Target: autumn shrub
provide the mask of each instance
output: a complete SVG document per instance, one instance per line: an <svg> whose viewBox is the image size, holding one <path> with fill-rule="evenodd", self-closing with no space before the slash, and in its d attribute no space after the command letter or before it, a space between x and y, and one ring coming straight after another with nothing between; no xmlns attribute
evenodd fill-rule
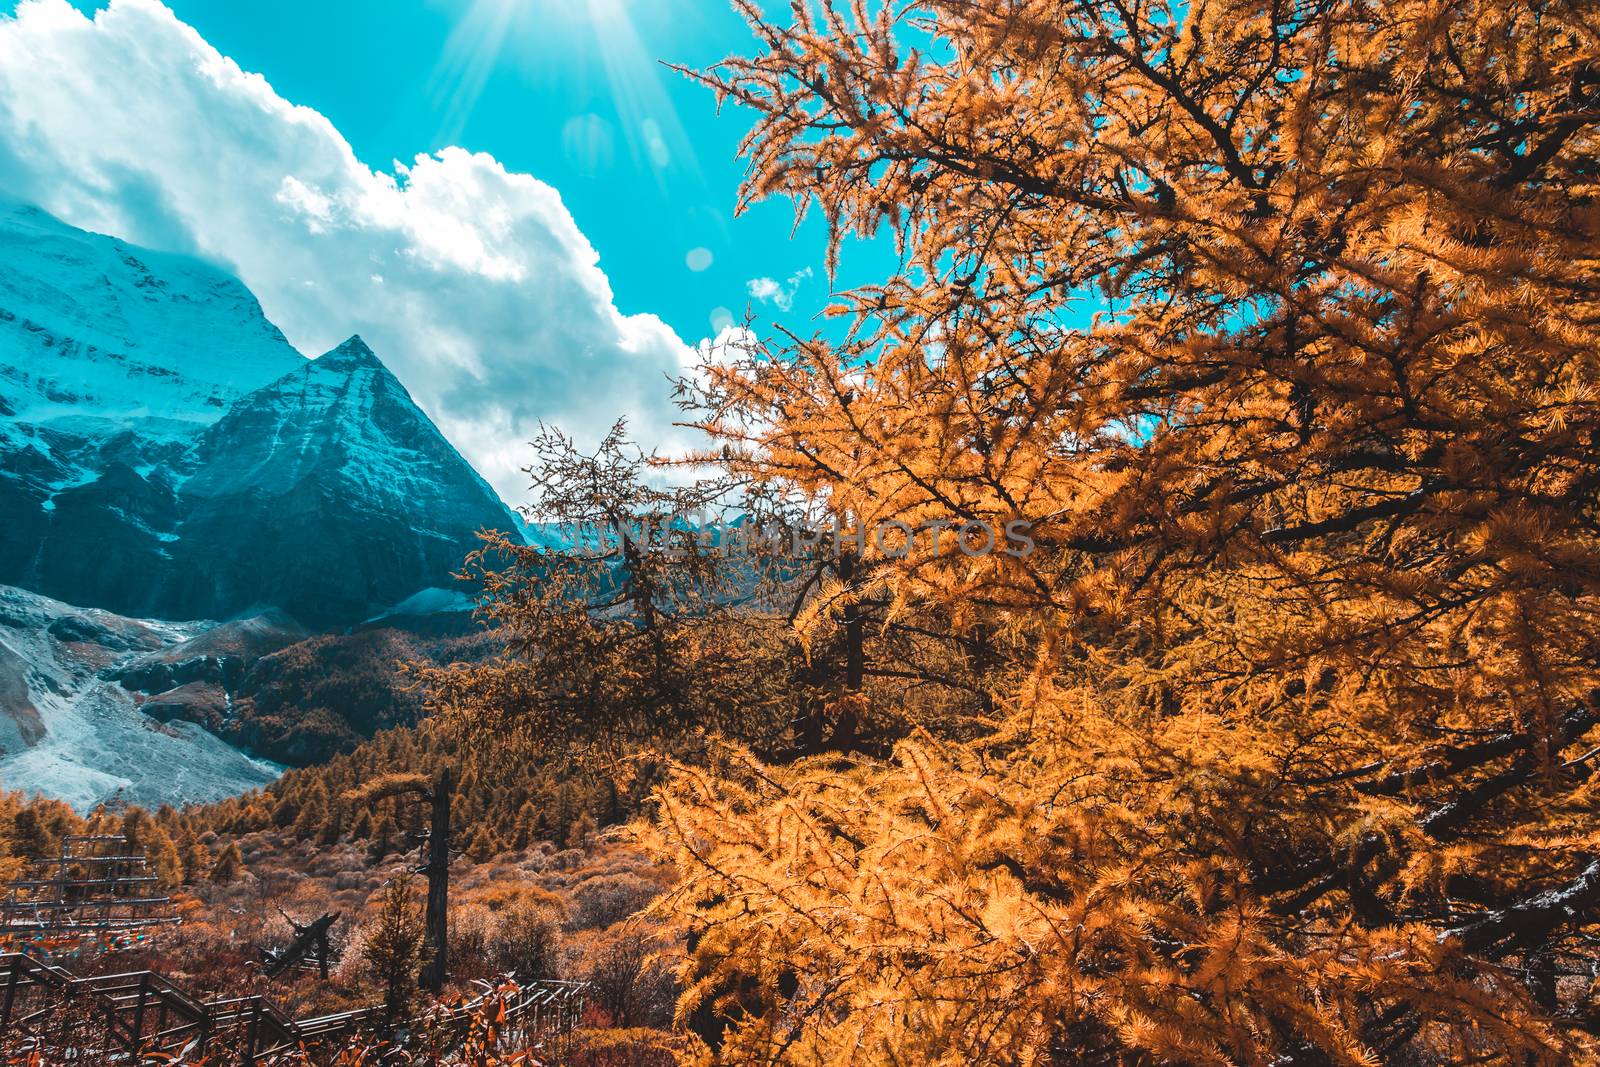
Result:
<svg viewBox="0 0 1600 1067"><path fill-rule="evenodd" d="M560 915L568 910L565 897L540 884L535 884L524 867L521 872L507 879L492 881L486 885L477 881L477 872L468 873L462 880L463 887L469 892L473 904L485 908L493 913L499 913L520 904L532 904Z"/></svg>
<svg viewBox="0 0 1600 1067"><path fill-rule="evenodd" d="M531 899L523 899L515 902L497 915L487 947L489 959L496 971L524 981L559 977L560 924L559 913Z"/></svg>
<svg viewBox="0 0 1600 1067"><path fill-rule="evenodd" d="M568 923L574 929L604 928L622 921L647 906L661 891L661 887L629 872L611 874L600 874L578 883L572 890L572 911Z"/></svg>
<svg viewBox="0 0 1600 1067"><path fill-rule="evenodd" d="M493 925L493 916L480 905L469 904L452 907L449 914L448 947L452 977L459 981L484 980L494 975L494 967L490 960L489 946Z"/></svg>
<svg viewBox="0 0 1600 1067"><path fill-rule="evenodd" d="M683 1039L660 1030L646 1027L624 1028L608 1028L590 1027L579 1031L566 1054L566 1064L570 1067L671 1067L684 1048Z"/></svg>
<svg viewBox="0 0 1600 1067"><path fill-rule="evenodd" d="M646 1027L665 1029L671 1025L678 988L673 972L674 959L669 950L671 942L655 924L625 924L589 933L574 945L578 957L570 964L575 976L588 983L588 1004L607 1025L626 1028Z"/></svg>

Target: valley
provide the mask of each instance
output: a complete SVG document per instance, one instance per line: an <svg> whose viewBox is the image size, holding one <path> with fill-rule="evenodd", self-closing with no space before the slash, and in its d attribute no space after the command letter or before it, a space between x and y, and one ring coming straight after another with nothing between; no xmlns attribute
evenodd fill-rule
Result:
<svg viewBox="0 0 1600 1067"><path fill-rule="evenodd" d="M278 765L244 754L193 719L150 715L140 709L140 697L120 684L117 673L191 642L203 632L195 625L132 620L100 611L83 612L51 599L0 586L0 688L6 703L0 710L0 783L64 800L83 812L105 803L146 805L215 801L272 782L282 770Z"/></svg>

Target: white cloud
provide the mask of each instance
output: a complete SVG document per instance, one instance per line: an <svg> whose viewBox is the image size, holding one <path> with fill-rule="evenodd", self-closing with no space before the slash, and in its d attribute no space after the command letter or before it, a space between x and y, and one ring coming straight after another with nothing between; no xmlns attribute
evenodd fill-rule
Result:
<svg viewBox="0 0 1600 1067"><path fill-rule="evenodd" d="M795 295L802 284L813 275L811 268L807 267L789 276L786 284L766 276L750 279L747 283L747 292L752 299L774 304L779 310L788 311L792 309Z"/></svg>
<svg viewBox="0 0 1600 1067"><path fill-rule="evenodd" d="M772 278L765 276L747 281L747 287L749 294L752 298L764 301L770 300L781 295L782 291L780 284Z"/></svg>
<svg viewBox="0 0 1600 1067"><path fill-rule="evenodd" d="M61 0L23 0L12 18L0 18L0 185L80 227L116 234L136 243L201 254L232 268L257 295L269 316L303 352L318 354L360 332L469 460L513 503L523 499L525 444L542 418L590 440L625 413L642 443L672 449L684 444L666 378L690 365L695 351L654 315L619 313L597 256L552 187L527 174L509 172L489 155L454 148L382 171L364 165L325 116L280 98L263 77L243 71L155 0L116 0L90 20Z"/></svg>

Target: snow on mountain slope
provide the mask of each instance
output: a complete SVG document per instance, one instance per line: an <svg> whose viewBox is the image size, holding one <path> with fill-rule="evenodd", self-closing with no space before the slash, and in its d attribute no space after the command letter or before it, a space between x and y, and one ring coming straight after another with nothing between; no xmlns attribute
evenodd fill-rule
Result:
<svg viewBox="0 0 1600 1067"><path fill-rule="evenodd" d="M141 601L127 575L161 568L176 519L174 491L195 432L218 420L236 399L306 361L268 320L243 284L197 259L140 249L112 238L75 229L34 207L0 197L0 515L0 580L41 589L70 599L130 609L155 606L151 596ZM92 544L97 556L90 567L80 556Z"/></svg>
<svg viewBox="0 0 1600 1067"><path fill-rule="evenodd" d="M145 436L162 436L215 422L238 397L283 375L305 360L266 318L253 295L237 280L198 259L140 249L115 239L71 228L38 208L0 198L0 392L16 421L78 434L96 429L102 435L136 427Z"/></svg>
<svg viewBox="0 0 1600 1067"><path fill-rule="evenodd" d="M82 811L112 800L148 805L216 800L267 784L281 772L279 766L247 756L189 721L161 721L141 711L138 697L116 681L118 670L202 636L213 624L158 622L126 618L102 611L81 609L18 589L0 586L0 690L7 691L7 710L25 705L36 710L32 722L16 723L0 712L0 788L36 792L62 799Z"/></svg>
<svg viewBox="0 0 1600 1067"><path fill-rule="evenodd" d="M516 519L414 403L405 389L358 336L242 399L198 440L195 451L200 462L181 490L187 514L175 555L187 565L178 568L177 602L195 615L212 603L235 610L249 603L272 604L311 626L358 621L429 586L446 584L485 528L517 530ZM237 537L241 526L254 534L247 540Z"/></svg>
<svg viewBox="0 0 1600 1067"><path fill-rule="evenodd" d="M312 362L289 346L242 283L198 260L148 251L74 229L33 208L0 200L0 512L11 520L0 528L0 580L76 604L93 605L134 617L223 618L276 606L313 626L351 625L428 587L445 585L484 527L518 530L517 521L359 337Z"/></svg>
<svg viewBox="0 0 1600 1067"><path fill-rule="evenodd" d="M213 466L197 475L189 491L209 497L228 490L235 479L248 481L258 492L287 492L309 478L332 472L364 501L407 502L412 506L476 509L493 496L488 484L469 466L414 403L409 394L358 335L318 358L306 362L241 400L205 436L200 447L203 454L231 456L226 471ZM494 505L496 522L510 518L504 506Z"/></svg>

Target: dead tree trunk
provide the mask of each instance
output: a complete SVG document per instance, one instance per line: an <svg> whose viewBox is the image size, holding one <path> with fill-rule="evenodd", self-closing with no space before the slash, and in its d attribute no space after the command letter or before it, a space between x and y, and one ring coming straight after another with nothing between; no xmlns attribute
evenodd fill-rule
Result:
<svg viewBox="0 0 1600 1067"><path fill-rule="evenodd" d="M428 797L431 803L431 820L427 845L427 858L422 870L429 882L425 918L425 946L426 960L419 981L427 991L437 994L441 992L448 968L448 898L451 828L450 808L453 783L450 769L446 767L440 774Z"/></svg>
<svg viewBox="0 0 1600 1067"><path fill-rule="evenodd" d="M285 914L295 932L295 939L280 952L267 953L264 974L269 979L277 977L306 958L313 958L318 964L320 979L328 979L329 959L331 951L329 932L340 916L338 912L325 914L309 925L301 925Z"/></svg>

